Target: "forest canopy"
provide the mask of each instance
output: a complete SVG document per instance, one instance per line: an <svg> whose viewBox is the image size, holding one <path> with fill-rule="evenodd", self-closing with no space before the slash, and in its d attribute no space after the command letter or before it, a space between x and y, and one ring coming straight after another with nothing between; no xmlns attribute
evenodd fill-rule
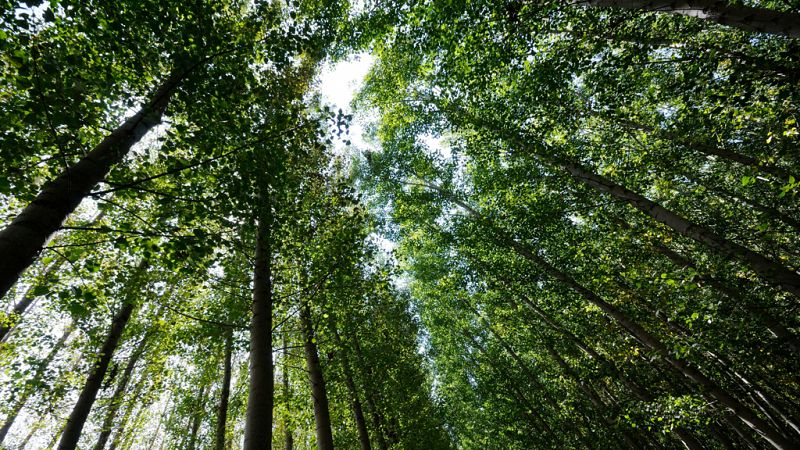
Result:
<svg viewBox="0 0 800 450"><path fill-rule="evenodd" d="M380 449L795 449L800 441L800 110L800 4L795 0L674 1L598 0L333 1L329 0L0 0L0 422L0 449ZM322 92L321 75L360 56L371 65L350 105L333 105Z"/></svg>

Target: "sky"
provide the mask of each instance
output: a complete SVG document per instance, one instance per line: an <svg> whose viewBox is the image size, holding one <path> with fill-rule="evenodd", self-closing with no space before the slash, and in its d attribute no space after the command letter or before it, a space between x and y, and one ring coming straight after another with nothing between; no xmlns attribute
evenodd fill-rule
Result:
<svg viewBox="0 0 800 450"><path fill-rule="evenodd" d="M325 103L329 104L336 112L340 107L345 114L354 113L350 105L356 92L361 88L364 79L374 59L367 53L351 56L348 60L332 64L327 64L323 69L319 77L319 90ZM366 118L354 115L350 128L350 139L353 146L362 149L366 147L362 134ZM344 144L336 141L336 150L338 154L344 151Z"/></svg>

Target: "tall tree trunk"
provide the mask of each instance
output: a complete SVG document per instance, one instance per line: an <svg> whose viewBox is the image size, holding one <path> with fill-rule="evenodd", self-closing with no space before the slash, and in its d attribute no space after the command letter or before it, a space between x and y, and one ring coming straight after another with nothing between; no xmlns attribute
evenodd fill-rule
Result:
<svg viewBox="0 0 800 450"><path fill-rule="evenodd" d="M252 311L250 330L250 377L244 441L244 450L259 450L272 448L272 419L274 387L272 349L272 311L273 307L271 277L271 224L268 214L259 218L256 243Z"/></svg>
<svg viewBox="0 0 800 450"><path fill-rule="evenodd" d="M584 4L594 7L614 7L645 12L662 12L690 16L747 31L754 31L800 38L800 15L789 12L780 12L768 9L753 7L731 5L725 1L712 0L582 0L578 4Z"/></svg>
<svg viewBox="0 0 800 450"><path fill-rule="evenodd" d="M666 225L680 234L706 245L724 256L735 258L749 265L756 273L769 282L800 298L800 274L788 269L782 265L765 257L758 253L721 237L705 227L696 224L650 200L604 177L589 171L577 164L547 158L552 162L569 172L574 178L601 192L609 195L616 199L624 201L649 216Z"/></svg>
<svg viewBox="0 0 800 450"><path fill-rule="evenodd" d="M333 440L329 408L325 382L320 363L311 316L310 306L306 303L300 307L300 317L304 338L304 348L313 402L316 428L317 449L322 450L333 450Z"/></svg>
<svg viewBox="0 0 800 450"><path fill-rule="evenodd" d="M579 377L572 368L548 342L545 346L547 351L565 374L573 381L589 400L592 405L597 412L603 419L610 430L615 431L617 427L615 422L612 418L608 416L608 407L602 400L594 388ZM620 430L621 436L628 448L637 449L641 448L634 438L625 430ZM702 450L701 446L690 450Z"/></svg>
<svg viewBox="0 0 800 450"><path fill-rule="evenodd" d="M100 358L92 370L66 423L58 445L58 450L74 450L77 446L84 425L101 386L114 352L118 346L122 334L130 318L134 308L134 303L127 300L113 319L109 333L99 352Z"/></svg>
<svg viewBox="0 0 800 450"><path fill-rule="evenodd" d="M563 335L579 349L583 351L602 367L621 384L631 391L635 397L644 402L650 403L654 401L655 396L635 381L627 378L614 363L601 355L593 348L569 331L565 329L551 318L527 297L522 297L524 303L541 318L542 318L551 329ZM676 427L674 430L679 440L685 444L688 449L702 448L699 444L693 433L684 427Z"/></svg>
<svg viewBox="0 0 800 450"><path fill-rule="evenodd" d="M356 423L360 446L362 450L371 450L371 444L362 407L357 388L354 381L352 372L346 350L343 344L335 324L332 326L334 337L341 356L346 385L351 398L351 403Z"/></svg>
<svg viewBox="0 0 800 450"><path fill-rule="evenodd" d="M233 338L232 329L228 329L226 336L223 379L221 387L220 400L217 413L217 417L215 443L215 450L225 450L226 436L227 413L230 393L230 389L232 365L232 356Z"/></svg>
<svg viewBox="0 0 800 450"><path fill-rule="evenodd" d="M73 324L70 324L45 358L38 364L31 380L31 384L27 385L19 395L16 402L6 418L4 423L0 430L0 443L2 443L17 417L19 413L27 402L30 397L35 391L34 387L44 375L45 371L57 355L65 345L74 329Z"/></svg>
<svg viewBox="0 0 800 450"><path fill-rule="evenodd" d="M540 268L545 274L573 290L585 300L594 305L615 321L633 337L656 353L666 362L679 372L697 385L704 395L720 403L731 410L745 423L760 434L777 449L789 449L794 448L792 443L749 408L726 391L699 370L684 360L674 356L667 346L624 313L578 282L569 275L549 263L535 251L511 237L503 230L497 227L472 207L437 186L425 184L424 185L439 192L461 207L483 225L489 227L501 242L509 246L518 254Z"/></svg>
<svg viewBox="0 0 800 450"><path fill-rule="evenodd" d="M194 411L191 418L189 441L187 447L188 450L195 450L198 433L202 420L203 416L205 416L205 407L209 386L210 385L203 385L200 390L198 398L197 410Z"/></svg>
<svg viewBox="0 0 800 450"><path fill-rule="evenodd" d="M120 445L124 436L127 425L132 415L137 416L138 412L134 413L137 408L137 404L132 402L128 407L116 427L116 432L107 450L116 450ZM142 392L146 381L143 377L135 386L132 393L131 398L138 398ZM145 404L138 407L141 408L145 408Z"/></svg>
<svg viewBox="0 0 800 450"><path fill-rule="evenodd" d="M353 344L357 361L360 366L365 368L366 375L365 380L366 402L373 424L374 431L380 450L388 450L388 444L384 435L382 416L377 406L376 397L377 396L370 382L373 377L373 372L371 366L365 364L364 359L363 352L357 335L353 335Z"/></svg>
<svg viewBox="0 0 800 450"><path fill-rule="evenodd" d="M129 358L121 378L111 398L101 430L93 450L103 450L105 447L110 436L120 408L123 402L127 387L137 363L141 357L145 349L150 333L146 333L137 346Z"/></svg>
<svg viewBox="0 0 800 450"><path fill-rule="evenodd" d="M49 237L56 232L66 219L97 184L103 181L113 166L119 163L136 143L151 129L160 123L170 99L188 72L181 68L173 71L138 112L120 125L90 152L76 163L68 167L56 178L48 182L37 196L0 234L0 282L0 299L4 296L26 268L32 264Z"/></svg>
<svg viewBox="0 0 800 450"><path fill-rule="evenodd" d="M750 167L755 170L769 174L781 181L788 181L792 174L783 168L762 163L755 158L732 151L721 147L694 142L681 135L673 132L661 131L649 126L641 124L625 119L619 119L616 121L629 129L633 129L652 134L656 137L662 137L682 146L703 154L707 156L711 156L723 159L731 162Z"/></svg>
<svg viewBox="0 0 800 450"><path fill-rule="evenodd" d="M36 432L38 432L44 425L46 417L42 417L33 424L25 437L18 447L20 450L24 450L28 448L28 444Z"/></svg>
<svg viewBox="0 0 800 450"><path fill-rule="evenodd" d="M288 352L288 331L284 329L282 335L283 344L282 363L283 361L282 373L283 393L286 410L286 415L284 427L284 450L293 450L293 445L294 443L292 429L290 403L290 388L289 375Z"/></svg>
<svg viewBox="0 0 800 450"><path fill-rule="evenodd" d="M796 354L800 353L800 344L794 334L775 317L770 314L760 307L752 303L749 299L745 298L732 288L720 281L708 276L700 275L696 280L713 288L733 301L736 305L741 307L747 311L752 317L760 322L780 341L788 346ZM699 272L694 264L687 258L681 255L662 244L657 243L652 246L655 251L665 256L674 264L678 266L693 269Z"/></svg>
<svg viewBox="0 0 800 450"><path fill-rule="evenodd" d="M463 330L463 334L469 339L473 346L478 349L481 354L491 362L490 367L499 374L510 394L510 397L514 399L524 407L526 415L528 415L532 425L544 434L550 436L550 439L556 439L560 436L555 433L546 421L538 414L538 410L521 390L503 365L495 361L489 355L485 347L471 334L467 330ZM469 357L476 366L481 366L473 357Z"/></svg>

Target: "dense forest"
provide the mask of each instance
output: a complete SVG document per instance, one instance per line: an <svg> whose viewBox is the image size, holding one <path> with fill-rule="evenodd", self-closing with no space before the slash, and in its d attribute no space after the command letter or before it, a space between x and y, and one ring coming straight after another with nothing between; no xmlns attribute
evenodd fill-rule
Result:
<svg viewBox="0 0 800 450"><path fill-rule="evenodd" d="M376 449L794 449L800 446L800 5L797 0L536 0L368 0L352 3L329 0L0 0L0 412L0 449ZM349 107L331 106L320 91L321 72L363 54L372 65Z"/></svg>

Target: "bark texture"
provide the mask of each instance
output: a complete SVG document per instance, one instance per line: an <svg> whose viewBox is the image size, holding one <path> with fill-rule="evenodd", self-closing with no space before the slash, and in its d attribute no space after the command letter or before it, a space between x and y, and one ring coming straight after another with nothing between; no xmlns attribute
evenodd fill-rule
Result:
<svg viewBox="0 0 800 450"><path fill-rule="evenodd" d="M4 296L17 280L23 271L32 264L50 236L55 233L66 219L98 183L103 181L113 166L119 163L130 150L146 133L160 122L171 97L186 74L185 70L176 70L157 89L152 97L136 114L125 121L84 157L63 171L59 176L45 184L40 193L0 234L0 281L0 299Z"/></svg>
<svg viewBox="0 0 800 450"><path fill-rule="evenodd" d="M269 218L261 217L258 226L254 270L252 313L250 328L250 365L249 369L250 379L244 441L244 450L255 450L270 449L272 441L272 419L274 386L272 348L272 316L271 253L270 245L271 233Z"/></svg>

